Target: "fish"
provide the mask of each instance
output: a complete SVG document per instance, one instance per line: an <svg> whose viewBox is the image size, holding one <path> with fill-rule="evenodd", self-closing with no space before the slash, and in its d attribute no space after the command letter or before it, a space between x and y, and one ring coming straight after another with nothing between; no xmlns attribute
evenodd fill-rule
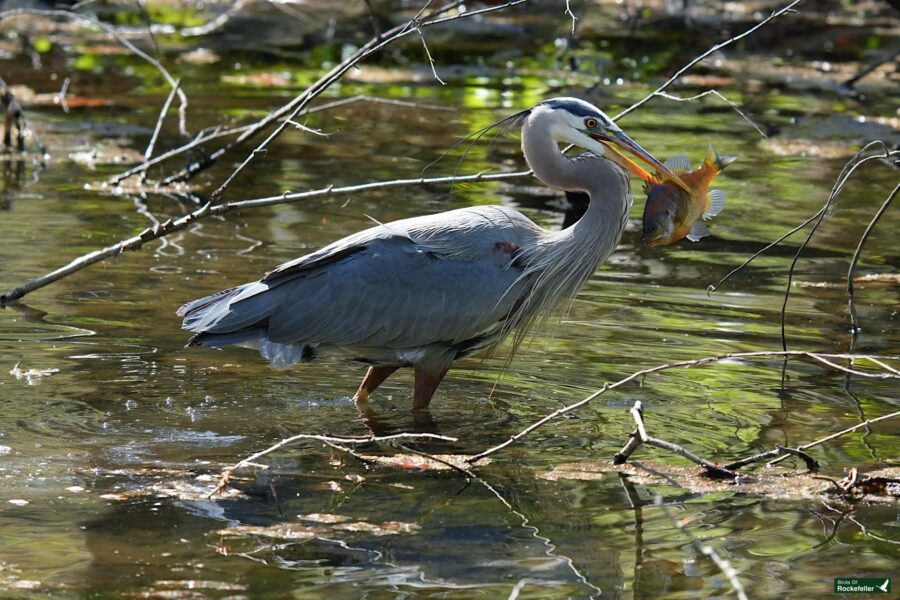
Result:
<svg viewBox="0 0 900 600"><path fill-rule="evenodd" d="M663 163L678 179L667 178L658 174L642 177L647 200L644 208L642 242L651 247L672 244L684 238L696 242L710 234L703 221L716 215L724 208L724 193L720 190L707 190L713 178L726 167L736 160L737 156L719 156L710 142L704 162L693 172L687 157L680 155L671 157Z"/></svg>

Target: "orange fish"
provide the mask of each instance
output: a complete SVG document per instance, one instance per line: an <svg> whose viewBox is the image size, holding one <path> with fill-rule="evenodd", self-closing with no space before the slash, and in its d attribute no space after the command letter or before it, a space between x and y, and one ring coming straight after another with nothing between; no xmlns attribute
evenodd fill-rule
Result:
<svg viewBox="0 0 900 600"><path fill-rule="evenodd" d="M713 178L737 158L733 156L720 157L710 143L705 159L699 168L693 172L687 158L683 156L670 157L664 164L681 182L655 174L645 177L644 191L648 194L643 215L643 242L650 246L670 245L685 237L694 243L709 234L703 221L719 213L724 205L724 193L720 190L706 191Z"/></svg>

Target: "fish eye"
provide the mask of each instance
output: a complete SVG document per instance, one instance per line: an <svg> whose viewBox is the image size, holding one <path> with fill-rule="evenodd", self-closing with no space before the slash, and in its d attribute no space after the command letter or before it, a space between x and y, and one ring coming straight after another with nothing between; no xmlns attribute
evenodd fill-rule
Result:
<svg viewBox="0 0 900 600"><path fill-rule="evenodd" d="M592 117L589 117L585 119L584 123L586 128L591 129L595 128L598 124L598 120L597 119Z"/></svg>

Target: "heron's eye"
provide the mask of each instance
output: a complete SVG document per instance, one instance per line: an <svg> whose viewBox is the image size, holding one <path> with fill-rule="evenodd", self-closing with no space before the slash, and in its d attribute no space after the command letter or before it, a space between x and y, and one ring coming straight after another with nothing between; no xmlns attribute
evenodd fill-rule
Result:
<svg viewBox="0 0 900 600"><path fill-rule="evenodd" d="M584 123L587 129L592 129L596 127L597 127L598 123L597 119L590 117L585 119Z"/></svg>

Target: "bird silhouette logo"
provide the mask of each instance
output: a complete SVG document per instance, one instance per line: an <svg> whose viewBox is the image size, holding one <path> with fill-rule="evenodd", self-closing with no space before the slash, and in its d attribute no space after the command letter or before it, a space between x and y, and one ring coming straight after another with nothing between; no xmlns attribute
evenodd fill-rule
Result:
<svg viewBox="0 0 900 600"><path fill-rule="evenodd" d="M883 593L887 593L889 590L890 583L890 579L888 577L881 586L877 586L879 590Z"/></svg>

